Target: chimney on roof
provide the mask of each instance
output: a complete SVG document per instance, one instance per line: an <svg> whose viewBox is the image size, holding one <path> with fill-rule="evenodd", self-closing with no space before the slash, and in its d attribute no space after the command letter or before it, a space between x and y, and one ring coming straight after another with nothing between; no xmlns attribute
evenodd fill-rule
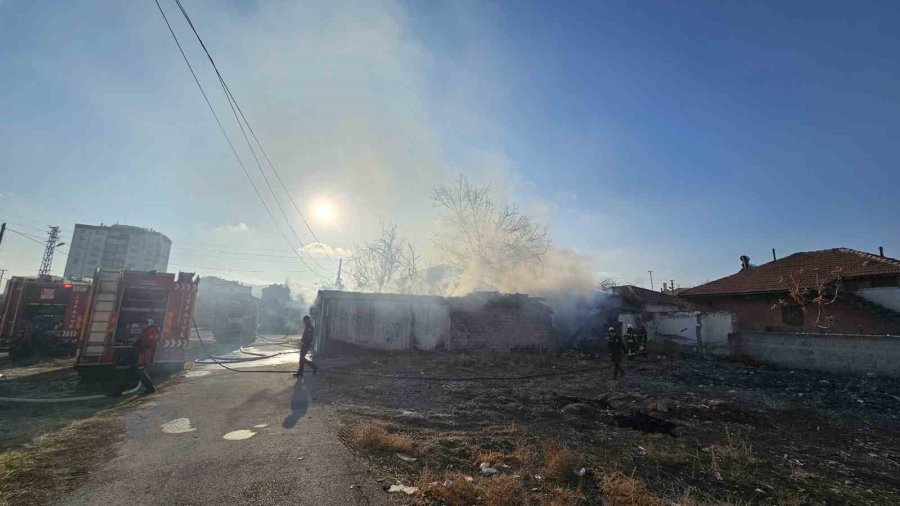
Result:
<svg viewBox="0 0 900 506"><path fill-rule="evenodd" d="M740 258L741 262L741 270L747 270L750 266L749 262L750 260L748 256L744 255L743 254Z"/></svg>
<svg viewBox="0 0 900 506"><path fill-rule="evenodd" d="M777 260L775 248L772 248L772 253L773 261L775 261Z"/></svg>
<svg viewBox="0 0 900 506"><path fill-rule="evenodd" d="M879 256L883 258L884 257L884 253L883 248L882 246L879 246Z"/></svg>

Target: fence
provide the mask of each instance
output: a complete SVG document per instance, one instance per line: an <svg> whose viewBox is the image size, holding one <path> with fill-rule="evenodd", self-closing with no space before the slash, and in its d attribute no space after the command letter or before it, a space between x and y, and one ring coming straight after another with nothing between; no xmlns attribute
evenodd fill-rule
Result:
<svg viewBox="0 0 900 506"><path fill-rule="evenodd" d="M872 373L885 376L900 377L900 336L849 335L845 334L816 334L758 332L735 334L729 337L729 347L732 355L748 357L758 361L786 367L850 374Z"/></svg>

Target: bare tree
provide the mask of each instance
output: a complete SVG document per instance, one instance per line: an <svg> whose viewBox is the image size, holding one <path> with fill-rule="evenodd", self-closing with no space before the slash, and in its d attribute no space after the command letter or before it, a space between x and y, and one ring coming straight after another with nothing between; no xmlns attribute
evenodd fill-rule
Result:
<svg viewBox="0 0 900 506"><path fill-rule="evenodd" d="M612 278L607 277L600 280L598 284L598 287L603 290L608 290L617 286L616 281Z"/></svg>
<svg viewBox="0 0 900 506"><path fill-rule="evenodd" d="M407 293L411 290L416 278L418 257L414 248L408 241L398 235L396 224L386 225L382 223L380 235L375 240L356 246L351 265L351 275L360 289L379 293L392 289L401 293Z"/></svg>
<svg viewBox="0 0 900 506"><path fill-rule="evenodd" d="M835 322L835 317L827 314L827 306L834 303L837 299L841 287L842 275L842 268L838 267L825 274L820 273L820 269L813 269L811 274L801 269L796 273L788 273L788 278L781 277L778 282L788 288L788 298L779 298L778 302L772 306L772 310L785 307L798 307L805 313L809 312L809 308L813 308L816 313L814 324L817 328L826 329L831 328Z"/></svg>
<svg viewBox="0 0 900 506"><path fill-rule="evenodd" d="M471 183L464 175L460 175L454 185L438 185L434 190L431 198L443 211L441 226L435 236L435 246L445 254L449 263L464 271L478 270L479 276L488 280L509 271L522 264L539 264L551 245L546 228L537 224L528 216L522 213L514 206L499 204L492 199L490 185L478 186Z"/></svg>

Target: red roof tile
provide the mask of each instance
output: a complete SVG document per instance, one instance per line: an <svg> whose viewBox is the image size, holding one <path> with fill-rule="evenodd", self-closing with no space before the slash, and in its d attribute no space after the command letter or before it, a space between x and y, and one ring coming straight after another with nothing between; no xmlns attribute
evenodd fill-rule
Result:
<svg viewBox="0 0 900 506"><path fill-rule="evenodd" d="M836 248L825 250L796 253L781 259L757 266L752 266L735 274L682 291L678 296L687 297L710 295L774 292L786 291L792 284L791 275L797 280L801 288L811 288L816 286L816 277L833 280L837 277L845 279L880 276L900 276L900 260L876 255L847 248Z"/></svg>

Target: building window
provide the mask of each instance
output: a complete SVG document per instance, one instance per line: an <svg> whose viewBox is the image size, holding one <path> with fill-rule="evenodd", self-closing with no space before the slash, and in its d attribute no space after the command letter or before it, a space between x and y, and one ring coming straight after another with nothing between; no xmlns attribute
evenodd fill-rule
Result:
<svg viewBox="0 0 900 506"><path fill-rule="evenodd" d="M792 326L803 326L804 322L804 312L802 306L796 305L785 305L781 307L782 315L782 320L784 324Z"/></svg>

